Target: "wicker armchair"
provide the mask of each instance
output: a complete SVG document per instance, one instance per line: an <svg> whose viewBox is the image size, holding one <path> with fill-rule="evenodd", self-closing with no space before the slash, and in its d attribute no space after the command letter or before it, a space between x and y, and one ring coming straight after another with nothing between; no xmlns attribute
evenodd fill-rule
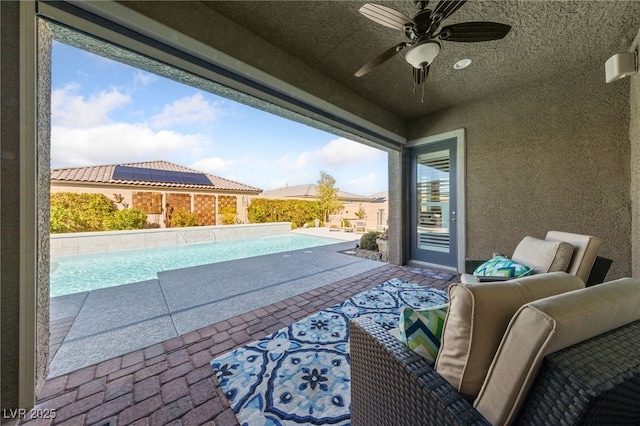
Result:
<svg viewBox="0 0 640 426"><path fill-rule="evenodd" d="M640 424L640 320L549 355L545 359L525 403L519 413L516 424L564 424L569 425L582 424L605 425ZM354 426L459 425L489 425L484 417L418 355L408 349L380 326L365 318L358 318L350 322L351 398L351 419Z"/></svg>

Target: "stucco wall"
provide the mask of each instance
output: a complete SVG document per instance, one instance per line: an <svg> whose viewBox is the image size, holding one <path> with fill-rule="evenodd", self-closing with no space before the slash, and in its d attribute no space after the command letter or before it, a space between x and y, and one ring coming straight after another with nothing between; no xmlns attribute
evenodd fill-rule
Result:
<svg viewBox="0 0 640 426"><path fill-rule="evenodd" d="M2 94L0 108L0 146L2 153L0 167L0 267L1 276L0 293L0 407L5 408L13 408L18 406L19 337L20 299L19 278L19 247L20 235L19 192L15 189L19 182L19 140L20 136L19 121L19 54L19 6L17 2L0 2L0 93Z"/></svg>
<svg viewBox="0 0 640 426"><path fill-rule="evenodd" d="M43 202L38 205L40 215L48 214L49 153L48 149L50 125L48 118L50 85L49 59L50 49L45 32L39 41L38 59L42 72L36 89L48 95L38 98L38 114L45 119L38 121L37 138L38 157L33 181L27 178L21 183L20 175L29 176L31 168L21 169L21 160L30 156L23 151L22 137L30 141L29 129L21 126L22 120L27 118L20 116L21 94L21 78L29 78L20 71L21 55L29 55L30 50L19 42L21 5L17 2L0 2L0 90L2 94L0 106L0 126L2 130L0 138L1 157L0 178L0 278L0 350L0 406L4 409L29 406L33 401L32 383L30 363L35 362L35 391L42 387L47 372L49 349L49 262L48 229L45 223L33 230L24 231L32 225L22 207L30 204L21 188L22 184L36 186L37 195ZM35 291L35 325L29 300L33 295L30 288L20 288L32 285L34 277L38 282ZM22 250L32 250L35 243L36 257L29 260L21 259ZM35 358L31 358L32 344L30 325L35 326L35 337L36 351ZM21 269L21 262L31 262L39 264L35 271L31 268ZM25 318L29 326L20 329L20 320ZM32 235L36 241L29 240Z"/></svg>
<svg viewBox="0 0 640 426"><path fill-rule="evenodd" d="M50 211L50 194L49 189L50 167L51 101L51 65L52 43L51 34L47 24L42 20L38 20L38 74L37 91L38 95L37 150L37 206L39 218L48 218ZM36 393L41 389L48 374L49 355L50 307L49 301L50 295L50 269L49 224L44 220L38 220L37 229L36 314Z"/></svg>
<svg viewBox="0 0 640 426"><path fill-rule="evenodd" d="M125 186L113 185L86 185L60 184L52 183L50 186L50 193L64 192L98 194L102 194L114 202L115 206L119 209L124 209L123 201L130 207L135 207L133 200L133 192L157 192L165 195L169 193L183 193L191 195L191 211L194 211L194 195L199 195L232 196L236 196L236 205L237 219L244 223L248 223L248 213L247 208L251 201L256 195L243 193L225 192L213 192L197 191L190 189L185 190L177 188L172 188L168 190L163 188L147 187L130 188ZM164 214L155 214L147 213L148 223L162 228L166 227ZM122 200L117 202L115 198L116 194L122 196Z"/></svg>
<svg viewBox="0 0 640 426"><path fill-rule="evenodd" d="M629 171L629 80L605 85L603 69L593 70L574 73L438 112L410 123L409 133L410 139L437 134L462 127L466 127L467 155L467 258L485 258L493 252L511 253L525 234L543 238L548 229L595 235L603 239L603 244L599 254L614 260L608 279L631 275Z"/></svg>
<svg viewBox="0 0 640 426"><path fill-rule="evenodd" d="M640 72L630 77L630 120L629 135L631 147L631 181L632 223L631 229L632 253L632 276L636 278L640 277ZM640 46L640 30L631 48L637 50Z"/></svg>

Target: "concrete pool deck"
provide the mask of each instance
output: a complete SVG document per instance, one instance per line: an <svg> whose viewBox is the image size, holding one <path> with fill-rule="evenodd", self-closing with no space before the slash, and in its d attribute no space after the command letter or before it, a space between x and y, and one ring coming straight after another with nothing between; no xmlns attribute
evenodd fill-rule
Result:
<svg viewBox="0 0 640 426"><path fill-rule="evenodd" d="M328 233L326 228L302 229L296 232L340 239L346 241L330 245L173 270L158 273L158 279L51 298L51 348L49 377L51 378L168 340L212 324L220 322L315 289L380 267L383 263L346 255L340 252L354 247L361 235L336 231Z"/></svg>

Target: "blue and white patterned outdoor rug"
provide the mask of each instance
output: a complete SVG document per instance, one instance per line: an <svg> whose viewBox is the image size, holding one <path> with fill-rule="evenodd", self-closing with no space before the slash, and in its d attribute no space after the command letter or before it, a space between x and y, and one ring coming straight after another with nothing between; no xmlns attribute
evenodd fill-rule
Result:
<svg viewBox="0 0 640 426"><path fill-rule="evenodd" d="M399 312L403 306L423 308L448 302L446 291L429 288L398 279L393 279L357 295L344 302L305 318L264 338L213 359L211 365L241 425L317 425L321 424L350 425L350 379L348 333L348 319L358 317L368 317L388 330L398 326Z"/></svg>

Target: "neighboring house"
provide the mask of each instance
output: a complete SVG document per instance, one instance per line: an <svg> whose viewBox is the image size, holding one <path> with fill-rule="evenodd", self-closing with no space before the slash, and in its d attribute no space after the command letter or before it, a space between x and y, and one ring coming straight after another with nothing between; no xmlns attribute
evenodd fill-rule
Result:
<svg viewBox="0 0 640 426"><path fill-rule="evenodd" d="M165 227L172 212L177 209L184 209L194 213L199 217L202 225L213 225L220 224L218 217L224 207L231 207L235 209L238 221L246 223L249 199L259 194L262 190L257 188L165 161L152 161L124 164L55 169L51 170L51 192L98 193L106 195L120 209L128 207L138 208L147 213L149 224Z"/></svg>
<svg viewBox="0 0 640 426"><path fill-rule="evenodd" d="M338 190L337 195L343 205L343 209L340 213L345 219L354 220L357 218L356 214L361 206L365 213L366 223L366 228L372 230L376 229L380 230L388 228L388 192L382 192L369 196L363 196ZM313 200L317 199L317 186L312 184L288 186L266 191L259 196L264 198L283 199L289 198Z"/></svg>

